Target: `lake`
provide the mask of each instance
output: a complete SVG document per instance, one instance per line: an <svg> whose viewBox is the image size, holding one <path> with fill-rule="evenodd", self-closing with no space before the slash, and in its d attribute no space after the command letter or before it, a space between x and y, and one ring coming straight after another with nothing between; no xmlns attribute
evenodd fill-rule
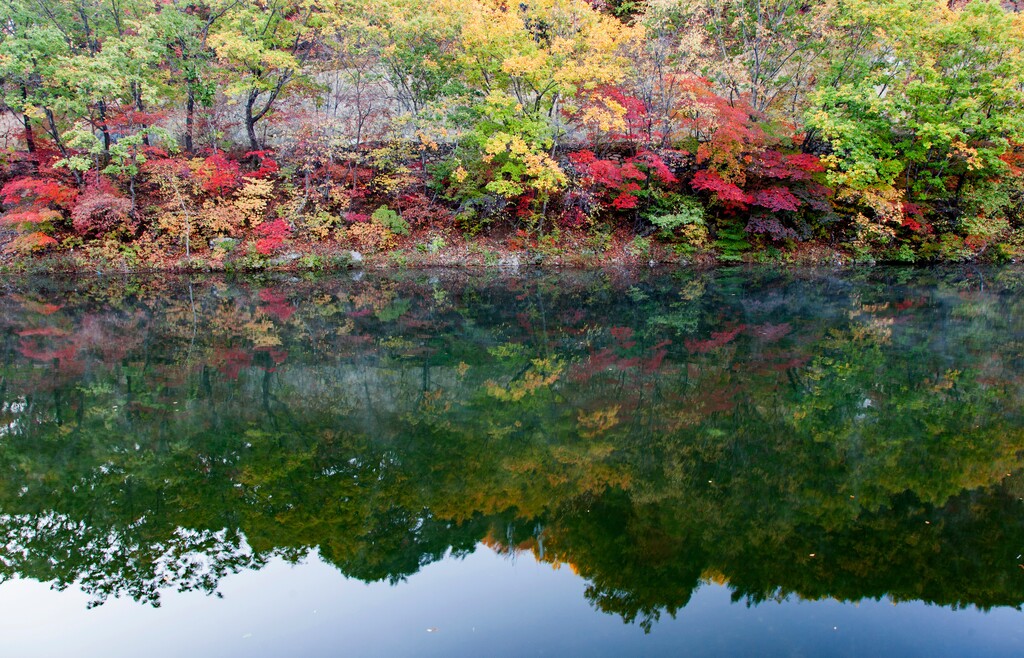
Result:
<svg viewBox="0 0 1024 658"><path fill-rule="evenodd" d="M634 274L607 272L505 275L418 271L293 277L150 276L5 280L0 305L0 650L10 656L499 655L1021 655L1024 646L1024 269L964 267L934 269L790 270L747 268Z"/></svg>

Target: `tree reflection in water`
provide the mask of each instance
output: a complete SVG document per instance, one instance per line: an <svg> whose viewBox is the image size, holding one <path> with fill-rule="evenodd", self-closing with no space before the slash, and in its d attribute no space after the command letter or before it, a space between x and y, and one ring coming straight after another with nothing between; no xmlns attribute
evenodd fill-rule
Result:
<svg viewBox="0 0 1024 658"><path fill-rule="evenodd" d="M676 614L704 581L727 582L736 599L755 603L782 597L914 600L983 608L1024 603L1022 475L1024 355L1024 273L1015 270L918 272L881 269L855 273L730 270L630 279L595 273L510 280L408 274L404 278L218 279L31 280L9 285L1 300L0 578L22 577L85 589L97 604L114 595L157 605L165 589L216 591L221 577L280 557L297 562L314 550L348 577L395 582L446 555L470 553L482 542L501 552L531 551L540 561L568 565L588 581L586 596L600 609L650 628L662 613Z"/></svg>

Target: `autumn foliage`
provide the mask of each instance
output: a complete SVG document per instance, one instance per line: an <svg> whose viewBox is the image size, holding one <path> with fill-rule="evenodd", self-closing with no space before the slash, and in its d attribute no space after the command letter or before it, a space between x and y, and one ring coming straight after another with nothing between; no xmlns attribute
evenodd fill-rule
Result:
<svg viewBox="0 0 1024 658"><path fill-rule="evenodd" d="M214 238L239 240L237 255L270 256L290 240L296 244L410 249L453 228L535 248L552 228L595 238L620 231L657 238L675 253L726 252L725 244L796 250L800 241L817 240L859 257L868 254L905 261L1015 256L1024 220L1024 21L992 0L950 4L902 0L801 4L773 0L636 4L551 0L510 5L499 0L362 0L346 3L116 3L101 10L96 2L13 0L0 7L0 93L12 127L0 167L3 243L25 252L101 244L107 252L143 250L154 259L207 253ZM386 206L413 234L370 228L372 214Z"/></svg>
<svg viewBox="0 0 1024 658"><path fill-rule="evenodd" d="M292 234L291 228L285 220L279 218L277 219L263 222L256 227L256 233L260 236L256 243L255 247L257 252L263 255L269 255L276 252Z"/></svg>
<svg viewBox="0 0 1024 658"><path fill-rule="evenodd" d="M131 202L122 196L109 184L100 184L87 187L78 199L71 213L73 230L79 235L85 237L99 237L115 231L134 232Z"/></svg>

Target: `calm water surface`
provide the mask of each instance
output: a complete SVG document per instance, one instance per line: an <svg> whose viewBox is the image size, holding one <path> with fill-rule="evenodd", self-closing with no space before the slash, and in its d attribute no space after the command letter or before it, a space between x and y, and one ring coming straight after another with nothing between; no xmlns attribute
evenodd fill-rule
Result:
<svg viewBox="0 0 1024 658"><path fill-rule="evenodd" d="M415 272L390 278L358 273L327 277L35 279L0 281L0 654L5 655L671 655L1020 655L1024 649L1024 269L789 271L742 269L629 277L597 273L509 278Z"/></svg>

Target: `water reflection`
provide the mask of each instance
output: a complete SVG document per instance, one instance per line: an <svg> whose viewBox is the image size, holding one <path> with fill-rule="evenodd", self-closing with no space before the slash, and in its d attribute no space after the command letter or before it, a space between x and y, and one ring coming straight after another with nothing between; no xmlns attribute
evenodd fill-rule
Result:
<svg viewBox="0 0 1024 658"><path fill-rule="evenodd" d="M753 603L793 595L849 601L881 597L985 608L1024 603L1024 487L1021 483L1024 273L1010 269L834 273L734 270L631 279L592 274L490 281L415 274L392 278L338 276L307 280L143 279L10 282L0 302L0 537L0 578L22 577L85 589L97 604L118 595L157 605L164 590L216 590L223 575L316 552L348 577L396 582L448 554L467 554L482 542L501 552L531 551L540 561L568 565L587 581L586 597L599 609L649 628L665 613L676 614L704 581L726 583L736 599Z"/></svg>

